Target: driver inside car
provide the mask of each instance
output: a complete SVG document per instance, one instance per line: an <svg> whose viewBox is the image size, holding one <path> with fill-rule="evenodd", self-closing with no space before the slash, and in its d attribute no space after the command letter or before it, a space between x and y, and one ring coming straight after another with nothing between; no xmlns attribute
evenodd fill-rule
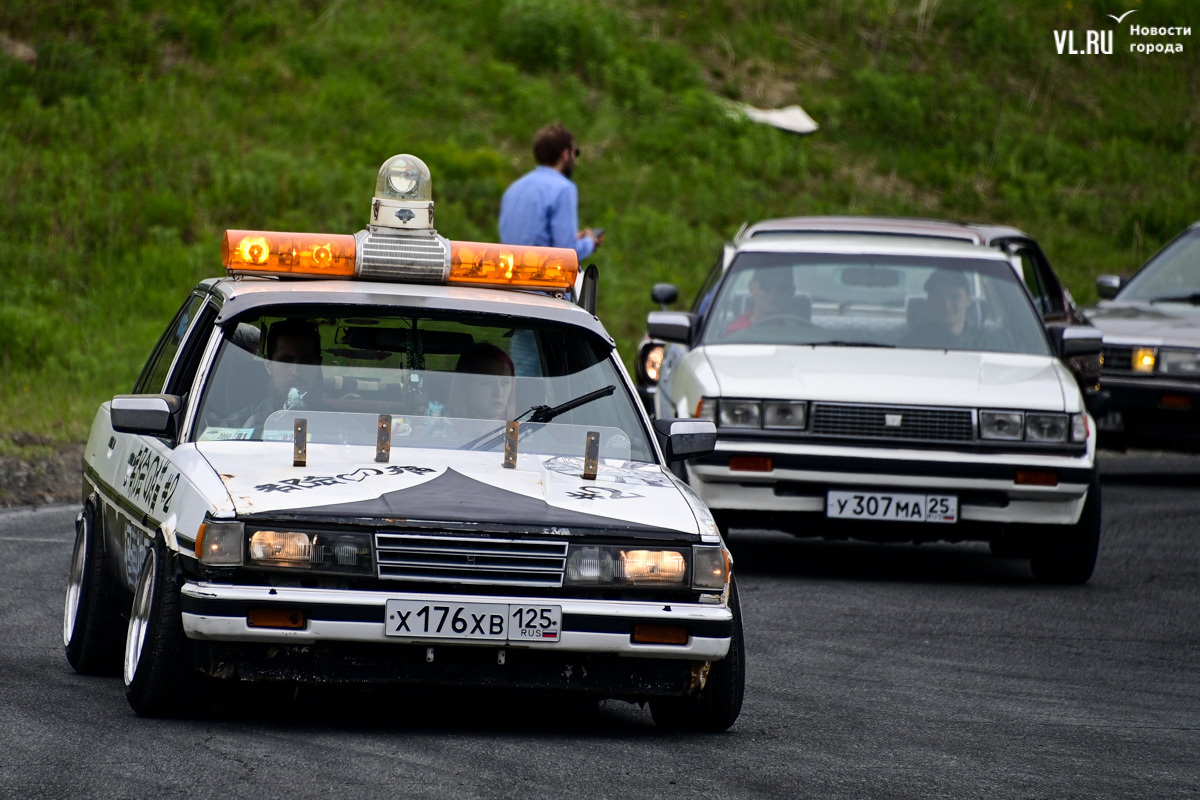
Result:
<svg viewBox="0 0 1200 800"><path fill-rule="evenodd" d="M749 328L766 320L788 316L795 290L791 267L772 267L757 269L749 284L750 304L747 310L729 324L722 335L727 336L735 332Z"/></svg>
<svg viewBox="0 0 1200 800"><path fill-rule="evenodd" d="M235 415L244 418L243 427L259 427L271 413L281 410L310 410L314 408L321 388L321 364L322 360L320 334L316 326L308 321L288 319L276 322L270 326L267 335L267 358L265 362L267 377L266 395L259 402Z"/></svg>

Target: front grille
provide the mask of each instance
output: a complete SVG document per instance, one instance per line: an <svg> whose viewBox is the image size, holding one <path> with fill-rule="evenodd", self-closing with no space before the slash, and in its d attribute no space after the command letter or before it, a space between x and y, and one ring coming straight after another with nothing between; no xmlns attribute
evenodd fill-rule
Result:
<svg viewBox="0 0 1200 800"><path fill-rule="evenodd" d="M450 254L448 243L439 236L427 234L390 234L368 233L360 245L361 262L359 276L366 279L401 282L444 283L449 270Z"/></svg>
<svg viewBox="0 0 1200 800"><path fill-rule="evenodd" d="M854 405L815 402L812 409L812 434L843 438L935 442L969 442L975 439L974 413L970 409Z"/></svg>
<svg viewBox="0 0 1200 800"><path fill-rule="evenodd" d="M377 533L376 540L378 575L382 579L428 582L509 586L561 587L568 547L567 542L438 536L409 533Z"/></svg>
<svg viewBox="0 0 1200 800"><path fill-rule="evenodd" d="M1103 351L1103 358L1102 369L1116 371L1130 371L1132 368L1132 352L1133 348L1130 346L1104 346Z"/></svg>

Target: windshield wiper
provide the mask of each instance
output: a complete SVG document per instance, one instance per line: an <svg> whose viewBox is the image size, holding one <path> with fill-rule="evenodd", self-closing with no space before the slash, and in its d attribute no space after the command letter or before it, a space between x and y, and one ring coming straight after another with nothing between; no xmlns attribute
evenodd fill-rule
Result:
<svg viewBox="0 0 1200 800"><path fill-rule="evenodd" d="M530 410L534 412L529 421L535 423L546 423L566 412L600 398L613 394L615 390L615 385L608 385L604 387L585 394L554 407L544 406L536 406Z"/></svg>
<svg viewBox="0 0 1200 800"><path fill-rule="evenodd" d="M518 421L532 412L529 422L534 423L546 423L566 412L599 398L613 394L616 385L609 385L573 399L554 407L543 405L533 406L513 420ZM459 449L474 450L489 450L502 439L508 422L494 430L488 432L465 444ZM525 435L527 429L521 433Z"/></svg>
<svg viewBox="0 0 1200 800"><path fill-rule="evenodd" d="M1163 302L1175 302L1188 303L1194 305L1200 305L1200 292L1195 292L1190 294L1184 295L1163 297L1153 298L1148 301L1152 304Z"/></svg>
<svg viewBox="0 0 1200 800"><path fill-rule="evenodd" d="M832 340L830 341L804 343L805 346L862 347L895 348L895 345L884 343L854 341L842 340Z"/></svg>

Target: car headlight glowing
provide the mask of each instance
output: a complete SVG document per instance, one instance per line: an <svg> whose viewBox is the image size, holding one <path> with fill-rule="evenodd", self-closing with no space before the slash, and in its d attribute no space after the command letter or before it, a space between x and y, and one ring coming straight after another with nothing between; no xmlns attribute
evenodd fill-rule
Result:
<svg viewBox="0 0 1200 800"><path fill-rule="evenodd" d="M664 347L661 345L656 345L646 349L643 355L642 366L645 377L652 382L657 382L659 378L664 354Z"/></svg>
<svg viewBox="0 0 1200 800"><path fill-rule="evenodd" d="M1137 347L1133 349L1131 366L1134 372L1149 373L1154 371L1156 362L1156 350L1152 347Z"/></svg>
<svg viewBox="0 0 1200 800"><path fill-rule="evenodd" d="M802 429L806 427L807 405L804 401L764 401L762 407L762 424L763 428L780 429Z"/></svg>
<svg viewBox="0 0 1200 800"><path fill-rule="evenodd" d="M1018 441L1022 439L1025 426L1023 412L1015 411L996 411L982 410L979 415L980 425L980 438L985 439L1012 441Z"/></svg>
<svg viewBox="0 0 1200 800"><path fill-rule="evenodd" d="M237 521L222 521L206 520L198 532L195 545L195 552L200 562L207 566L240 566L243 562L244 524Z"/></svg>
<svg viewBox="0 0 1200 800"><path fill-rule="evenodd" d="M1031 442L1066 443L1070 428L1069 419L1066 414L1042 413L1031 412L1026 414L1025 427L1025 439Z"/></svg>
<svg viewBox="0 0 1200 800"><path fill-rule="evenodd" d="M612 545L572 545L569 551L564 579L564 585L587 586L684 586L688 575L688 559L685 551L673 549L654 549L625 547Z"/></svg>
<svg viewBox="0 0 1200 800"><path fill-rule="evenodd" d="M312 545L310 535L306 533L279 531L257 531L250 537L249 552L251 561L256 562L261 565L292 567L308 567L311 562Z"/></svg>
<svg viewBox="0 0 1200 800"><path fill-rule="evenodd" d="M1159 372L1172 374L1193 375L1200 375L1200 350L1182 349L1161 349L1158 353L1157 363Z"/></svg>
<svg viewBox="0 0 1200 800"><path fill-rule="evenodd" d="M718 426L729 428L760 428L762 410L759 401L735 400L721 400L718 409Z"/></svg>
<svg viewBox="0 0 1200 800"><path fill-rule="evenodd" d="M682 553L672 550L623 550L620 554L620 573L625 580L631 582L648 582L668 584L677 584L682 583L687 571L687 562Z"/></svg>

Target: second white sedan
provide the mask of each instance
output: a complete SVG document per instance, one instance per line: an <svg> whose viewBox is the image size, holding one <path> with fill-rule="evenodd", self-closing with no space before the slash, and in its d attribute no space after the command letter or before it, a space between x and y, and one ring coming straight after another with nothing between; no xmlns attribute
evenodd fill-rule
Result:
<svg viewBox="0 0 1200 800"><path fill-rule="evenodd" d="M708 281L692 312L653 312L648 319L649 335L672 343L664 354L655 409L659 418L701 417L717 423L717 451L686 463L686 478L724 527L777 527L802 536L913 541L987 540L997 554L1029 557L1036 578L1052 582L1085 583L1093 572L1100 535L1100 489L1094 462L1095 426L1065 359L1099 352L1099 336L1093 328L1045 328L1010 260L998 251L969 243L867 234L808 234L742 239L723 273Z"/></svg>

